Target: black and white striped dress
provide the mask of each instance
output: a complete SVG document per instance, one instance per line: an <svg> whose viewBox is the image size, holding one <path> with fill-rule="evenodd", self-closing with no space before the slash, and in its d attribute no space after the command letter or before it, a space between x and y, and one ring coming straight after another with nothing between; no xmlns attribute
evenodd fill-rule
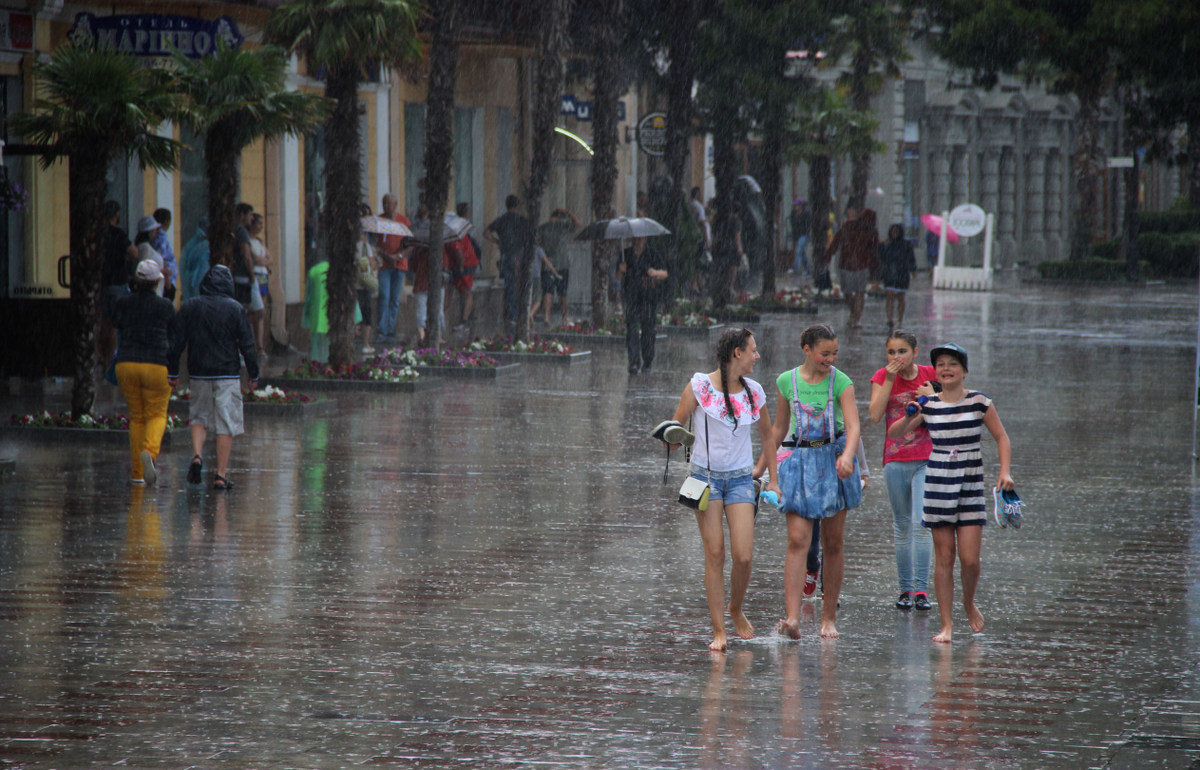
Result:
<svg viewBox="0 0 1200 770"><path fill-rule="evenodd" d="M953 404L944 403L935 395L921 409L934 446L926 468L922 525L928 528L944 526L986 525L986 504L981 447L980 442L984 426L983 419L992 402L985 394L968 390L963 399Z"/></svg>

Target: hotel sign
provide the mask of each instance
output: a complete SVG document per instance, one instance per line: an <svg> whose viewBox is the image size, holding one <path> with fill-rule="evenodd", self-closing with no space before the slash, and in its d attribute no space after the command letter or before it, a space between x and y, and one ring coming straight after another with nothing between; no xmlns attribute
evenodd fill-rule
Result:
<svg viewBox="0 0 1200 770"><path fill-rule="evenodd" d="M78 13L68 37L72 44L82 47L110 47L124 54L145 57L170 57L175 50L192 59L215 54L219 40L230 48L237 48L244 41L235 21L225 15L213 21L183 16L159 14L127 14L107 16L96 16L90 13Z"/></svg>

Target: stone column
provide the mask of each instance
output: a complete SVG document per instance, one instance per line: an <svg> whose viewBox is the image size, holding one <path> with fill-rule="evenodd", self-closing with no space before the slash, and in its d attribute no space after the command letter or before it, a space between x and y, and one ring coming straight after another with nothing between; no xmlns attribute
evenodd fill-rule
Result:
<svg viewBox="0 0 1200 770"><path fill-rule="evenodd" d="M1013 266L1017 249L1016 235L1018 222L1016 188L1016 168L1014 147L1005 147L1000 152L999 160L998 197L996 222L997 232L996 247L997 251L995 265L1006 267Z"/></svg>
<svg viewBox="0 0 1200 770"><path fill-rule="evenodd" d="M998 219L1000 164L1000 147L986 147L979 155L979 198L978 203L986 212L994 215ZM999 266L998 255L993 251L993 265ZM979 239L981 257L985 234L981 235ZM993 233L994 238L998 233Z"/></svg>
<svg viewBox="0 0 1200 770"><path fill-rule="evenodd" d="M943 210L949 210L952 206L951 172L952 168L950 148L938 148L933 151L931 160L932 176L931 194L930 201L932 213L939 216Z"/></svg>
<svg viewBox="0 0 1200 770"><path fill-rule="evenodd" d="M1025 236L1022 246L1022 260L1037 263L1045 258L1044 223L1046 153L1044 148L1035 147L1030 149L1026 163L1026 167Z"/></svg>
<svg viewBox="0 0 1200 770"><path fill-rule="evenodd" d="M1044 199L1045 213L1044 226L1046 249L1047 259L1062 259L1065 242L1065 234L1063 230L1061 213L1063 209L1061 163L1062 157L1059 150L1053 149L1046 155L1045 174L1046 182Z"/></svg>

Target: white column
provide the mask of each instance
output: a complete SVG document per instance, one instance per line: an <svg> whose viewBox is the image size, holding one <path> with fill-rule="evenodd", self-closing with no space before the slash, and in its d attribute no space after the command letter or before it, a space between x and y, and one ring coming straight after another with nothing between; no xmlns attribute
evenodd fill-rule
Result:
<svg viewBox="0 0 1200 770"><path fill-rule="evenodd" d="M375 123L376 135L375 193L374 199L366 202L374 209L381 204L383 194L389 191L390 183L390 96L391 89L385 82L375 89Z"/></svg>
<svg viewBox="0 0 1200 770"><path fill-rule="evenodd" d="M299 138L286 136L278 142L280 156L280 201L279 222L281 241L274 253L286 303L297 303L301 301L304 278L304 253L301 192L304 184L300 171L300 160L301 152Z"/></svg>

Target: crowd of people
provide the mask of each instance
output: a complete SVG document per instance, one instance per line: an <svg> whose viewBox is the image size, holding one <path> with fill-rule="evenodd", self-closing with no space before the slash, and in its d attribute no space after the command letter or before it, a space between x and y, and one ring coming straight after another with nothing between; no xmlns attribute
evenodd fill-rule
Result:
<svg viewBox="0 0 1200 770"><path fill-rule="evenodd" d="M798 342L803 361L776 376L774 421L765 389L751 377L759 357L753 333L744 328L725 331L716 345L717 370L692 374L673 416L676 425L690 424L692 430L659 437L673 449L686 442L691 448L689 477L707 484L707 506L695 511L705 554L705 587L713 634L710 650L727 649L726 611L739 637L751 639L755 632L743 609L753 558L754 519L759 509L759 491L773 493L786 523L786 549L783 569L784 614L775 631L789 638L800 639L802 603L821 589L820 637L838 638L837 615L845 570L846 514L861 505L866 468L860 438L862 434L852 377L836 367L840 346L833 328L818 323L803 330ZM886 421L882 472L894 517L894 539L900 610L931 611L927 590L933 558L933 583L942 626L933 641L948 644L953 638L954 566L959 561L962 605L972 632L982 632L985 620L975 601L980 572L981 529L986 522L985 481L980 442L985 428L997 443L1000 467L994 485L997 490L1012 490L1011 445L994 405L986 395L965 387L969 355L952 342L931 349L927 364L918 363L917 337L907 331L891 330L885 341L886 365L874 372L868 412L872 422ZM732 554L728 603L725 596L725 525ZM756 424L762 448L757 460L753 457L751 426ZM818 524L821 559L815 567L810 560Z"/></svg>

